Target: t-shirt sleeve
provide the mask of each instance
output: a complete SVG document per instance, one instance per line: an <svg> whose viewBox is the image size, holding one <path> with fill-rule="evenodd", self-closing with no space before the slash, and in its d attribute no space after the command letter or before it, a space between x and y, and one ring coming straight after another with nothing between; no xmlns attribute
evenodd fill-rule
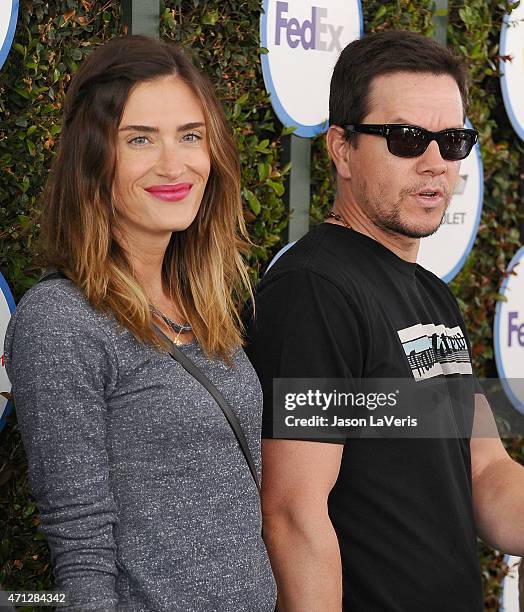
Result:
<svg viewBox="0 0 524 612"><path fill-rule="evenodd" d="M367 343L363 340L363 326L350 299L331 281L306 269L300 269L263 282L257 295L255 313L248 326L248 342L246 351L254 366L261 381L264 398L263 426L262 435L267 438L280 437L274 434L273 428L274 410L285 410L280 406L273 406L273 382L274 378L329 379L350 379L362 377Z"/></svg>
<svg viewBox="0 0 524 612"><path fill-rule="evenodd" d="M445 294L450 307L455 313L459 326L461 329L467 344L469 354L471 359L472 354L468 331L458 302L456 297L447 283L437 277L435 277L440 285L444 294Z"/></svg>
<svg viewBox="0 0 524 612"><path fill-rule="evenodd" d="M37 287L21 305L12 318L6 338L6 365L12 388L18 421L28 460L30 487L40 511L41 529L50 547L53 561L56 589L67 593L69 610L115 610L117 603L115 588L116 569L113 530L116 523L116 506L109 486L108 457L106 443L106 410L105 397L111 384L111 373L116 367L108 339L71 300L69 295L58 288Z"/></svg>
<svg viewBox="0 0 524 612"><path fill-rule="evenodd" d="M464 437L470 437L473 429L475 406L474 395L478 394L482 395L486 395L473 369L472 354L472 349L467 327L458 302L449 285L440 279L438 279L448 300L451 307L455 311L456 319L465 339L472 371L471 378L467 377L463 377L452 379L451 385L457 385L452 388L458 398L457 405L462 407L462 412L456 412L456 417L459 424L459 430L463 433ZM460 388L462 395L457 394ZM460 387L458 384L460 380Z"/></svg>

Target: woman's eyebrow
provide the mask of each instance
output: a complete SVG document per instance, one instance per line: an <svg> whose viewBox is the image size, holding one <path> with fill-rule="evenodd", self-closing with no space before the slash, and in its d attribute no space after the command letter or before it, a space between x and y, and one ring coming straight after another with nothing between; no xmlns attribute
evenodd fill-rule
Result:
<svg viewBox="0 0 524 612"><path fill-rule="evenodd" d="M205 123L201 122L191 122L182 125L177 128L177 132L185 131L193 129L201 128L205 128Z"/></svg>
<svg viewBox="0 0 524 612"><path fill-rule="evenodd" d="M138 131L151 133L155 133L159 132L159 128L150 126L142 125L129 125L119 128L119 131ZM201 122L190 122L177 127L177 132L187 131L192 129L203 128L205 127L205 123Z"/></svg>
<svg viewBox="0 0 524 612"><path fill-rule="evenodd" d="M132 131L151 132L158 132L159 130L158 128L150 126L140 125L127 125L127 126L119 128L119 131Z"/></svg>

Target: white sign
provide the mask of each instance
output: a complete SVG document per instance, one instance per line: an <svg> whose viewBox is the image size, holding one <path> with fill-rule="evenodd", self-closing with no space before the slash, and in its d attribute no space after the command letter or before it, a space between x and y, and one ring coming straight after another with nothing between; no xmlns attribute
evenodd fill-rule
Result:
<svg viewBox="0 0 524 612"><path fill-rule="evenodd" d="M501 607L501 612L520 612L519 601L519 590L518 590L520 557L506 555L504 561L510 568L508 573L505 577L503 583L503 589L500 603Z"/></svg>
<svg viewBox="0 0 524 612"><path fill-rule="evenodd" d="M518 411L524 414L524 247L521 247L508 266L508 271L501 288L501 294L506 299L497 303L494 326L494 339L495 357L498 373L507 396Z"/></svg>
<svg viewBox="0 0 524 612"><path fill-rule="evenodd" d="M524 4L522 3L509 14L505 14L501 31L499 52L500 58L509 56L511 60L500 60L499 69L502 74L501 79L501 86L505 108L513 128L521 139L524 140L524 25Z"/></svg>
<svg viewBox="0 0 524 612"><path fill-rule="evenodd" d="M260 26L261 46L269 51L261 56L263 75L266 89L271 95L272 105L279 119L286 127L297 126L294 134L304 137L312 137L326 130L329 113L329 94L332 72L340 53L348 43L363 36L363 18L360 0L264 0Z"/></svg>
<svg viewBox="0 0 524 612"><path fill-rule="evenodd" d="M11 389L11 385L6 373L4 351L4 340L7 326L11 317L11 313L15 310L15 303L10 290L2 274L0 272L0 347L1 351L0 364L0 392L4 392L9 393ZM10 411L10 405L4 397L0 395L0 432L5 424L5 418Z"/></svg>
<svg viewBox="0 0 524 612"><path fill-rule="evenodd" d="M18 0L0 0L0 68L2 67L9 52L14 36L18 13Z"/></svg>
<svg viewBox="0 0 524 612"><path fill-rule="evenodd" d="M462 268L473 246L476 237L482 211L483 195L483 167L478 142L468 157L461 163L458 183L450 204L444 216L442 224L436 233L429 237L421 239L417 262L446 282L450 282ZM471 124L466 121L466 127L471 128Z"/></svg>

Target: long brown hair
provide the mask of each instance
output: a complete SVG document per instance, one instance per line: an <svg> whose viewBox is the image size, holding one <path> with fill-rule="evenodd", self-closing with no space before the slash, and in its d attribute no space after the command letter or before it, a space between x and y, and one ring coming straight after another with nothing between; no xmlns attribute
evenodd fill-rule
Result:
<svg viewBox="0 0 524 612"><path fill-rule="evenodd" d="M234 348L242 343L240 304L247 291L251 293L247 271L241 255L248 245L240 194L240 164L237 150L224 114L209 82L176 45L139 36L130 36L112 40L95 50L82 65L73 79L65 98L63 123L58 152L44 195L42 222L43 253L47 263L64 272L84 293L94 308L114 315L117 321L142 341L159 345L151 326L151 318L147 296L134 276L128 258L115 237L116 222L113 209L112 190L115 174L117 133L126 101L135 85L174 74L188 84L201 103L206 122L211 162L211 171L197 216L186 230L173 233L163 261L162 276L164 286L182 314L192 325L195 336L208 356L217 355L228 361Z"/></svg>

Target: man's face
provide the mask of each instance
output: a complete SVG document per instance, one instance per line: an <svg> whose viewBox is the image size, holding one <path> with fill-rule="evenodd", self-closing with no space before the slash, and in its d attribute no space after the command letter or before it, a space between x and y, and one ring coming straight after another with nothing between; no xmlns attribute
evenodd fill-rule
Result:
<svg viewBox="0 0 524 612"><path fill-rule="evenodd" d="M359 134L356 148L350 147L348 164L353 196L364 214L379 228L387 233L419 238L431 235L437 230L452 196L459 172L460 162L443 160L436 142L432 141L424 153L420 157L406 158L395 156L388 151L386 139L377 135ZM435 75L428 73L395 73L377 77L372 82L370 90L370 113L360 122L366 124L409 124L433 131L463 127L463 112L461 96L455 80L449 75Z"/></svg>

